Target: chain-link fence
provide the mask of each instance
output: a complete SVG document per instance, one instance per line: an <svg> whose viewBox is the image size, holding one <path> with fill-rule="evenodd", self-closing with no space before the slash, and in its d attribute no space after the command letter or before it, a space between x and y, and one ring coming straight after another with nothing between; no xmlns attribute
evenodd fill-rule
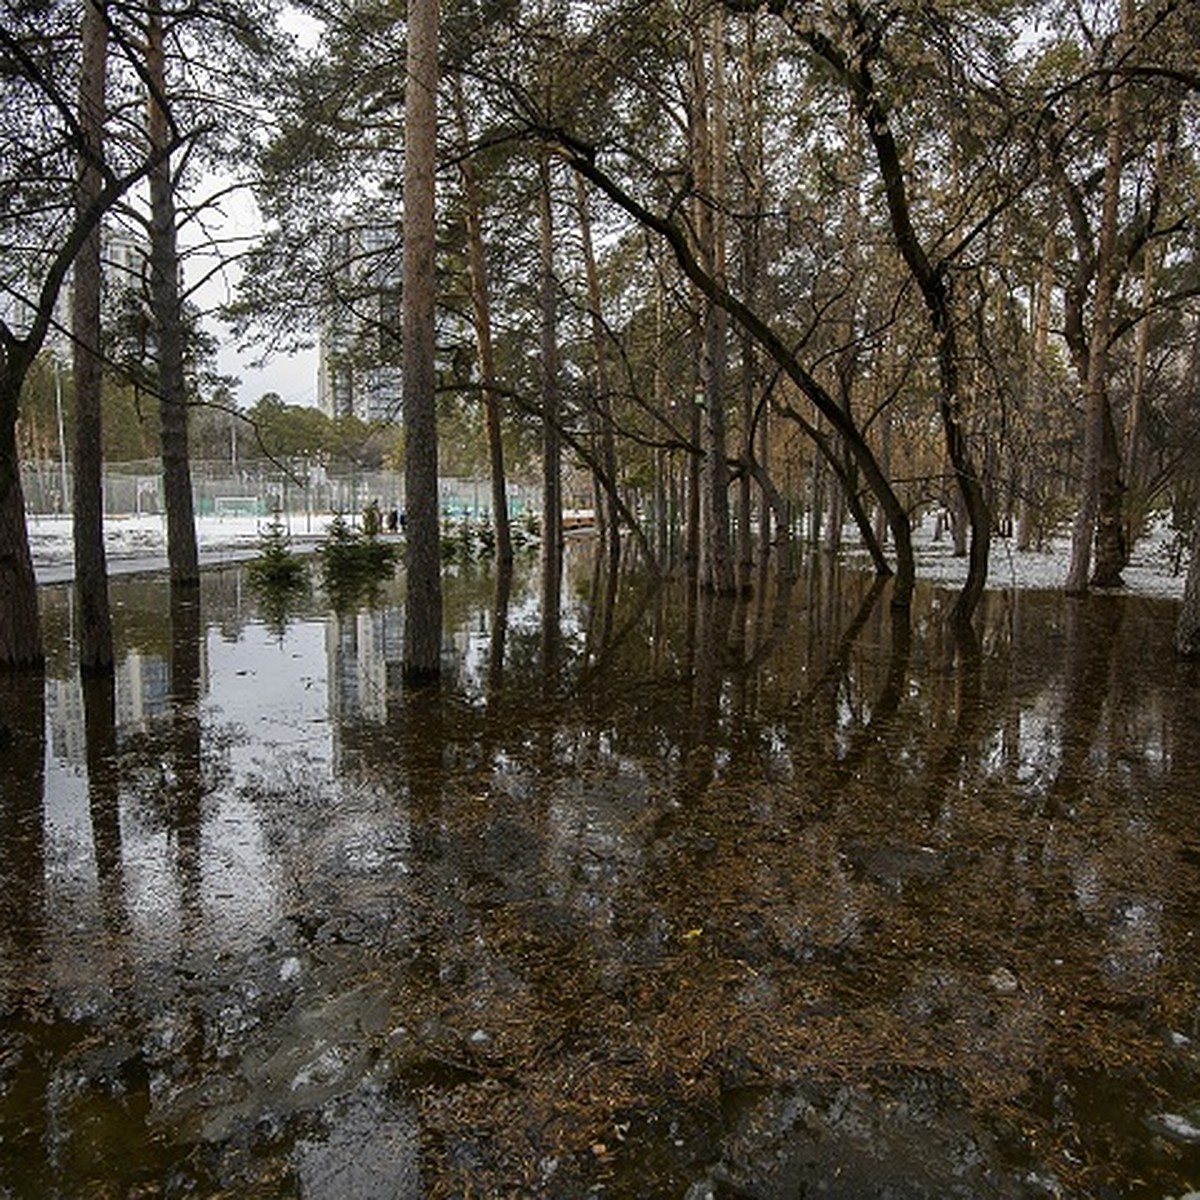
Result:
<svg viewBox="0 0 1200 1200"><path fill-rule="evenodd" d="M383 513L404 512L404 478L395 471L333 470L307 460L300 460L280 466L239 468L228 463L196 462L192 464L193 495L197 516L267 516L276 512L294 517L327 518L339 512L356 521L371 502ZM110 465L103 473L103 501L106 517L159 514L163 509L161 466L157 459ZM72 475L70 463L44 461L24 463L21 471L26 510L30 515L53 515L71 512ZM490 481L480 478L442 478L439 485L442 512L448 517L486 519L492 508ZM508 490L509 512L515 516L540 507L540 487L510 483Z"/></svg>

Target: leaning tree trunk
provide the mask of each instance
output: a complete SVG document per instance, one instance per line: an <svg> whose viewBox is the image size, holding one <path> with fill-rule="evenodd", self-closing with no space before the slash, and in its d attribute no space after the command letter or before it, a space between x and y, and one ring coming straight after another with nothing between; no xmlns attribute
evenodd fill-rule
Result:
<svg viewBox="0 0 1200 1200"><path fill-rule="evenodd" d="M172 586L198 587L199 567L190 468L182 302L180 293L176 209L170 153L171 124L167 108L165 45L161 3L151 4L148 15L146 61L149 96L148 134L155 163L149 175L150 209L150 299L157 345L157 374L169 573Z"/></svg>
<svg viewBox="0 0 1200 1200"><path fill-rule="evenodd" d="M967 578L952 611L957 622L969 623L986 584L990 551L990 514L981 480L974 465L962 421L962 397L954 306L949 277L944 265L932 262L915 229L899 148L892 133L889 115L874 78L868 53L844 58L828 41L816 34L810 36L810 45L844 78L865 127L878 163L895 244L922 295L936 341L939 371L939 407L945 443L972 530ZM858 29L864 48L872 42L864 29Z"/></svg>
<svg viewBox="0 0 1200 1200"><path fill-rule="evenodd" d="M674 219L655 214L639 203L597 165L593 156L559 130L554 133L574 169L596 184L606 195L645 227L653 230L666 240L683 272L705 298L719 305L750 333L804 396L810 400L842 439L869 488L886 512L896 556L896 570L892 607L903 609L910 608L915 581L915 563L912 549L911 526L907 512L875 458L860 429L798 359L794 351L762 317L734 295L707 271L693 251L691 239ZM698 421L693 420L692 446L698 445ZM694 526L689 510L689 530Z"/></svg>
<svg viewBox="0 0 1200 1200"><path fill-rule="evenodd" d="M404 361L403 402L405 426L406 588L403 676L409 684L430 683L441 677L442 606L440 531L438 504L438 438L435 396L435 238L436 230L435 191L439 0L410 0L408 11L408 49L405 104L404 225Z"/></svg>
<svg viewBox="0 0 1200 1200"><path fill-rule="evenodd" d="M101 237L99 225L93 226L75 262L72 296L72 325L75 408L73 523L80 670L85 673L107 673L113 670L113 650L103 530L101 415L102 360L101 349ZM84 6L82 21L82 57L79 90L79 119L83 144L76 208L80 214L94 204L103 186L100 169L106 102L107 23L104 0L92 0Z"/></svg>
<svg viewBox="0 0 1200 1200"><path fill-rule="evenodd" d="M0 352L0 505L0 671L39 667L44 661L39 618L37 588L27 534L15 431L18 397L24 372L13 362L14 350L6 345Z"/></svg>

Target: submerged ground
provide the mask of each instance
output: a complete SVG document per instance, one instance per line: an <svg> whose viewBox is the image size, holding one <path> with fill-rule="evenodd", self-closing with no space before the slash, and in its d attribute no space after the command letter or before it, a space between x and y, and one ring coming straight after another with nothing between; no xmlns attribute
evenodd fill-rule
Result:
<svg viewBox="0 0 1200 1200"><path fill-rule="evenodd" d="M1200 680L1170 653L1176 603L1132 595L1066 602L1055 592L989 593L976 655L946 633L947 594L922 589L907 632L867 576L816 559L790 585L764 578L751 599L687 604L678 588L608 587L575 545L562 623L543 625L535 576L519 571L507 591L485 570L463 568L447 577L448 679L436 694L404 692L398 681L403 605L400 583L332 606L319 588L285 606L257 597L239 565L206 573L200 606L175 607L158 577L113 582L121 662L115 693L81 689L71 657L68 589L43 590L48 644L57 651L44 686L23 696L0 759L0 1197L684 1197L1168 1197L1200 1188Z"/></svg>

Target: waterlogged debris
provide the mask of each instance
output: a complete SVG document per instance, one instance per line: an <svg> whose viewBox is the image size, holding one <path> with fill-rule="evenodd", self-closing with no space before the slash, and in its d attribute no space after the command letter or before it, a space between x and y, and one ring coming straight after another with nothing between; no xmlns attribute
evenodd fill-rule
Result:
<svg viewBox="0 0 1200 1200"><path fill-rule="evenodd" d="M1009 968L1001 966L993 970L988 977L988 981L993 990L1002 995L1008 995L1015 994L1019 989L1019 979Z"/></svg>
<svg viewBox="0 0 1200 1200"><path fill-rule="evenodd" d="M947 865L942 854L932 847L921 845L888 844L882 845L853 843L846 849L847 856L853 865L870 878L887 884L901 884L909 882L933 882L945 874Z"/></svg>
<svg viewBox="0 0 1200 1200"><path fill-rule="evenodd" d="M1153 1131L1175 1142L1191 1145L1200 1145L1200 1112L1193 1110L1186 1115L1179 1113L1166 1112L1152 1115L1146 1118L1146 1124Z"/></svg>

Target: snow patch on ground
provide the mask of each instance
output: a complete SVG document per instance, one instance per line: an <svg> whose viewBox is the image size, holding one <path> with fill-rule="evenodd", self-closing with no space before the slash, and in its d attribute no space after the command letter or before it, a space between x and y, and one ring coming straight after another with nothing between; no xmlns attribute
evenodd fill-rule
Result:
<svg viewBox="0 0 1200 1200"><path fill-rule="evenodd" d="M1070 537L1061 534L1043 551L1019 551L1013 539L995 537L991 547L988 584L991 588L1058 590L1065 586L1070 559ZM1173 534L1165 526L1156 528L1135 544L1130 564L1123 573L1126 586L1120 593L1175 599L1183 598L1187 562L1174 574L1171 547ZM966 580L968 563L966 558L954 556L952 540L947 532L940 540L935 539L935 523L931 518L913 529L917 578L949 587L961 586Z"/></svg>
<svg viewBox="0 0 1200 1200"><path fill-rule="evenodd" d="M1058 590L1065 584L1070 554L1069 536L1055 538L1045 551L1018 551L1013 540L996 537L991 550L989 587ZM1182 599L1187 561L1178 572L1174 570L1171 529L1160 524L1136 544L1130 565L1125 572L1125 593L1174 599ZM106 552L113 571L158 568L166 559L165 518L159 514L105 519ZM202 561L212 563L253 556L270 518L238 515L198 516L197 535ZM71 578L72 525L69 517L29 516L27 525L35 568L41 582L59 582ZM954 556L950 534L935 538L936 523L932 516L914 527L913 536L918 579L949 587L961 586L967 575L967 558ZM324 537L331 515L294 515L284 527L298 550Z"/></svg>
<svg viewBox="0 0 1200 1200"><path fill-rule="evenodd" d="M104 524L105 550L111 573L160 569L166 562L166 519L162 514L106 518ZM256 553L262 535L272 517L223 515L196 517L197 541L202 563L209 564L251 557ZM27 516L27 529L35 571L40 582L65 582L73 576L73 528L70 516ZM303 549L323 537L331 517L298 515L291 518L290 527L285 519L285 530L293 540L294 548Z"/></svg>

